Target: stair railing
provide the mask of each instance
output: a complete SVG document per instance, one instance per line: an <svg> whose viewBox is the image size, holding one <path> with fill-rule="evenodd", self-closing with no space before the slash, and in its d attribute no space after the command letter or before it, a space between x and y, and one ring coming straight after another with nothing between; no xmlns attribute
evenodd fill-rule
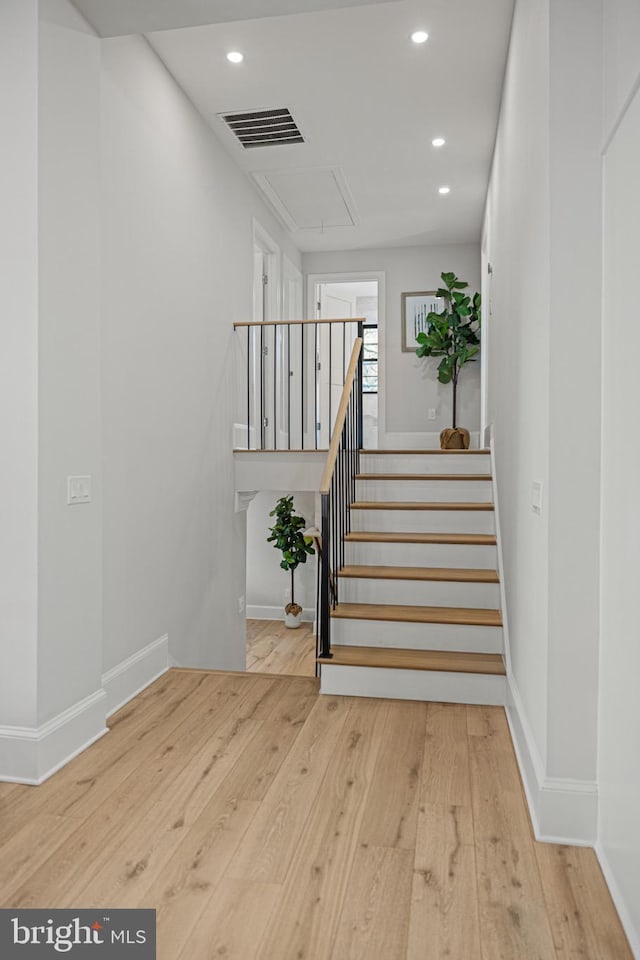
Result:
<svg viewBox="0 0 640 960"><path fill-rule="evenodd" d="M362 330L353 347L319 491L321 499L321 522L317 646L317 657L331 658L331 610L339 603L340 571L344 564L344 538L350 530L350 507L355 498L356 484L363 438L362 369Z"/></svg>
<svg viewBox="0 0 640 960"><path fill-rule="evenodd" d="M236 402L234 448L250 450L291 450L295 451L327 449L347 372L348 359L355 339L362 336L364 318L346 318L342 319L251 322L235 324L240 372Z"/></svg>

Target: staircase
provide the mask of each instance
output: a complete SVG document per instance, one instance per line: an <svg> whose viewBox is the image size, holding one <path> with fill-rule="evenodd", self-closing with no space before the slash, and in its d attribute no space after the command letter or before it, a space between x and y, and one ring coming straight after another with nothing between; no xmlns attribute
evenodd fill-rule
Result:
<svg viewBox="0 0 640 960"><path fill-rule="evenodd" d="M505 672L490 455L488 450L446 451L379 451L361 451L355 499L350 506L350 531L344 537L344 563L339 571L339 602L331 612L331 658L321 657L321 693L482 704L505 703Z"/></svg>

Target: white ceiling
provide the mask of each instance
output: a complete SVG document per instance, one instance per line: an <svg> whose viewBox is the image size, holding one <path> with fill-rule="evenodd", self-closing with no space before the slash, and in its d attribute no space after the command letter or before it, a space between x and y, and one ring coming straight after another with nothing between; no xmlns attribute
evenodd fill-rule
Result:
<svg viewBox="0 0 640 960"><path fill-rule="evenodd" d="M71 0L102 37L109 37L222 22L235 21L375 3L386 2L390 0Z"/></svg>
<svg viewBox="0 0 640 960"><path fill-rule="evenodd" d="M162 31L146 33L149 41L237 163L271 197L280 192L280 216L302 251L478 241L497 121L513 4L513 0L406 0L355 4L354 0L114 0L74 0L95 24L96 11L103 10L103 31L122 32L135 15L164 16ZM219 114L288 107L307 142L245 150L225 126ZM171 15L205 15L213 19L224 20L233 8L234 21L165 30ZM335 219L340 197L331 196L326 172L331 170L351 216ZM314 171L320 174L326 198L304 195L301 185L312 182ZM412 43L409 35L419 27L429 31L429 41L419 46ZM242 50L245 61L236 67L225 60L228 50ZM294 196L303 217L282 213ZM441 134L447 145L436 151L430 141ZM282 16L268 15L283 9L305 11ZM450 185L450 195L439 196L438 186ZM239 19L258 9L261 19ZM327 203L327 216L322 216L322 202ZM297 230L301 221L313 226Z"/></svg>

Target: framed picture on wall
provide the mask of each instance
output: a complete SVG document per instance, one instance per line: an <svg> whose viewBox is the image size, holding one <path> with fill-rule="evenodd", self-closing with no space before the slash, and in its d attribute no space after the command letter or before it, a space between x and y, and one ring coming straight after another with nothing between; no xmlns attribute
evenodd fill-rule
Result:
<svg viewBox="0 0 640 960"><path fill-rule="evenodd" d="M443 312L445 305L444 300L436 296L436 291L424 291L422 292L406 292L401 294L402 339L401 346L402 352L414 352L417 347L416 338L418 333L426 331L428 312Z"/></svg>

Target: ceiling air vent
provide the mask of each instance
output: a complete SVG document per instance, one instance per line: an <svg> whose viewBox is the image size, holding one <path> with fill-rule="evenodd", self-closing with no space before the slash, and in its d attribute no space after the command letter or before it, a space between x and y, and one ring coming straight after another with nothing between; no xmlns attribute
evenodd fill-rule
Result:
<svg viewBox="0 0 640 960"><path fill-rule="evenodd" d="M304 139L291 114L287 108L243 113L221 114L222 118L228 127L245 149L274 145L279 145L295 143L303 143Z"/></svg>

